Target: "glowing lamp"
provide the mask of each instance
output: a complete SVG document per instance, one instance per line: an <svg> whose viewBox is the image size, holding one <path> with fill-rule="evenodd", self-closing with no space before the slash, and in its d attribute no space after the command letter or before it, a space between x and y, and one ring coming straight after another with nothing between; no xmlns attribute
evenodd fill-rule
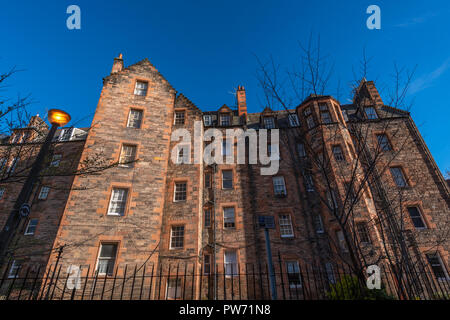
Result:
<svg viewBox="0 0 450 320"><path fill-rule="evenodd" d="M62 127L66 125L71 119L70 115L67 113L61 110L56 109L52 109L48 111L48 117L49 121L52 125L56 125L60 127Z"/></svg>

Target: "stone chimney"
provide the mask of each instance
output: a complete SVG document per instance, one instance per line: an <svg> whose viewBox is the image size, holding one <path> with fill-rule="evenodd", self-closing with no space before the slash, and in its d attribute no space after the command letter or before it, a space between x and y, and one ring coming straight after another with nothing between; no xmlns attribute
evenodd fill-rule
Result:
<svg viewBox="0 0 450 320"><path fill-rule="evenodd" d="M119 72L123 70L123 60L121 52L118 57L114 58L114 61L112 69L111 74Z"/></svg>
<svg viewBox="0 0 450 320"><path fill-rule="evenodd" d="M245 90L246 89L242 86L238 86L237 92L236 93L238 109L238 115L240 116L244 115L247 116L246 94Z"/></svg>

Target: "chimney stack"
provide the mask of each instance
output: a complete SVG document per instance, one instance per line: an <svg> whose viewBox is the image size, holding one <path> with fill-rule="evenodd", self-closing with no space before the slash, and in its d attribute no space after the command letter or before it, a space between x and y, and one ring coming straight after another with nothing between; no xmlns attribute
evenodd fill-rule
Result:
<svg viewBox="0 0 450 320"><path fill-rule="evenodd" d="M119 72L123 70L123 60L122 55L120 52L119 57L114 58L114 61L112 69L111 74Z"/></svg>
<svg viewBox="0 0 450 320"><path fill-rule="evenodd" d="M246 118L247 114L246 95L245 88L242 86L238 86L236 94L237 98L238 112L239 116L245 115Z"/></svg>

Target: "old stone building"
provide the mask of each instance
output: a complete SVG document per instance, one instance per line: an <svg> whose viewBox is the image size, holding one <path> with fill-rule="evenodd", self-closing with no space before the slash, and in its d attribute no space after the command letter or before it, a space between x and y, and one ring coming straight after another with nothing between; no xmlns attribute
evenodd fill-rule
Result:
<svg viewBox="0 0 450 320"><path fill-rule="evenodd" d="M115 58L111 74L103 79L103 87L88 136L54 146L80 155L80 161L97 153L120 164L97 175L82 175L63 179L51 178L42 184L72 186L57 192L50 192L45 201L38 201L30 219L40 219L33 235L20 235L18 242L46 234L42 249L47 270L56 264L65 268L70 265L81 266L83 277L89 273L114 278L136 270L141 274L168 275L152 287L143 286L154 298L211 298L215 295L225 299L227 293L217 287L227 286L233 295L254 293L253 298L268 298L268 282L260 287L251 283L241 288L234 275L266 268L267 256L265 232L260 223L262 217L273 217L274 224L268 231L276 274L286 274L286 282L291 291L302 289L301 270L303 264L324 268L328 282L333 282L339 271L337 261L351 261L352 251L364 266L390 260L395 265L398 252L406 248L406 255L414 265L428 264L438 280L449 280L449 188L408 112L384 104L373 82L362 80L352 104L342 105L334 97L311 95L292 110L272 110L268 107L259 113L248 113L244 86L237 89L235 106L224 105L216 111L204 112L183 95L178 93L147 59L126 67L121 56ZM225 137L227 129L255 130L259 139L267 129L272 160L277 162L279 152L279 170L273 175L261 175L261 169L269 165L249 162L249 150L253 144L261 157L267 147L248 138L245 143L245 163L206 164L202 154L216 142L218 131ZM214 155L224 159L239 152L239 140L226 139ZM8 213L8 200L14 197L8 186L1 203L3 212ZM37 261L34 256L14 253L12 259L17 265L28 259ZM339 214L350 211L352 220L343 226ZM193 139L183 145L182 133L187 133ZM279 128L279 142L271 134ZM205 276L188 278L193 273ZM203 138L210 133L216 139ZM347 247L353 243L358 247Z"/></svg>

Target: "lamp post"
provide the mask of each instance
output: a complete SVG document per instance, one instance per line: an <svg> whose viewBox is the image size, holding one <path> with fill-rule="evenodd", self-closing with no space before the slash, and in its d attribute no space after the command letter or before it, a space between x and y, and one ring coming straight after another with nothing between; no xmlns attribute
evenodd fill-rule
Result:
<svg viewBox="0 0 450 320"><path fill-rule="evenodd" d="M55 109L51 109L48 113L48 119L51 124L51 128L33 164L19 195L16 200L12 210L7 220L5 225L0 233L0 266L2 266L9 245L22 219L28 216L30 212L30 198L45 160L47 154L56 131L58 127L64 126L69 122L71 118L69 114L61 110Z"/></svg>

